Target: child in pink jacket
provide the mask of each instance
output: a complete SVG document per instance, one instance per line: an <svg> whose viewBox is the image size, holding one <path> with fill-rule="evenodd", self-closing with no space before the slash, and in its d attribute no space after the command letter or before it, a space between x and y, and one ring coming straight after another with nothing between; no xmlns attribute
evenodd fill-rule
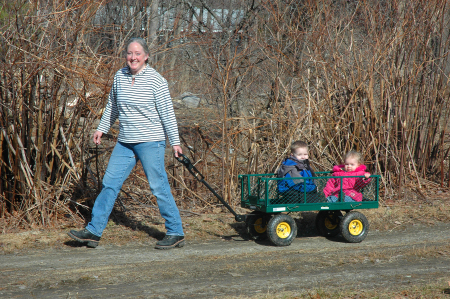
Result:
<svg viewBox="0 0 450 299"><path fill-rule="evenodd" d="M358 151L349 151L345 157L345 164L334 166L332 176L351 176L348 178L333 178L329 179L323 191L329 203L330 202L338 202L339 195L342 181L342 189L344 197L344 202L362 201L363 197L360 190L370 182L370 173L366 171L366 165L361 164L362 156ZM358 177L351 177L354 176L364 176L364 178Z"/></svg>

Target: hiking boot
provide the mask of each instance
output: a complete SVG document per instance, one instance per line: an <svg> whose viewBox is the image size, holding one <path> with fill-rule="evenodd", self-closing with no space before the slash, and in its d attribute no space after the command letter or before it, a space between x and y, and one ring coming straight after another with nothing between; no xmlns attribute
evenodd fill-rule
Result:
<svg viewBox="0 0 450 299"><path fill-rule="evenodd" d="M80 231L71 230L68 234L69 236L79 242L84 243L89 247L93 248L97 247L100 240L100 237L96 236L86 229L84 229Z"/></svg>
<svg viewBox="0 0 450 299"><path fill-rule="evenodd" d="M185 240L184 236L166 235L163 239L157 242L155 248L158 249L170 249L176 247L183 247L185 244Z"/></svg>

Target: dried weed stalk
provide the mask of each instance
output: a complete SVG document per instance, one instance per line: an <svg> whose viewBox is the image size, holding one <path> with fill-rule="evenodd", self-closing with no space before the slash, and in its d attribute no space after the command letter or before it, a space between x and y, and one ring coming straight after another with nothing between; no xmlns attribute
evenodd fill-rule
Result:
<svg viewBox="0 0 450 299"><path fill-rule="evenodd" d="M169 79L174 97L188 91L201 96L203 103L201 108L182 109L177 112L185 151L210 183L232 204L237 205L240 197L237 176L242 173L258 173L275 172L293 140L302 139L311 144L311 158L317 170L329 170L333 164L340 163L345 152L354 149L361 151L371 172L382 174L384 198L395 198L404 193L403 186L410 186L420 192L432 187L447 187L450 180L446 134L450 98L449 81L449 16L448 1L330 1L233 0L220 15L216 12L224 7L214 2L167 1L159 2L137 1L131 10L120 1L80 1L75 4L59 1L33 3L17 0L3 3L0 9L0 129L0 218L15 214L19 222L47 225L68 211L68 201L87 206L95 196L103 168L96 166L95 149L88 147L92 132L106 102L114 72L122 66L121 50L128 36L143 36L153 45L152 65ZM193 209L207 207L215 202L204 188L186 174L174 159L167 165L181 206ZM172 12L172 19L158 16L158 12Z"/></svg>

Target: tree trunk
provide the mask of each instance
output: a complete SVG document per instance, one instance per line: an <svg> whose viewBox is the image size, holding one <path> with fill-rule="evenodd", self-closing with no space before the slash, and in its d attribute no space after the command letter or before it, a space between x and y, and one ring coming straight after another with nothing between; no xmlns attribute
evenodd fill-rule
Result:
<svg viewBox="0 0 450 299"><path fill-rule="evenodd" d="M155 46L157 43L158 32L159 22L159 16L158 12L159 4L159 0L152 0L150 14L148 24L148 40L147 42L151 48ZM156 55L152 55L150 58L151 63L154 64L156 63L157 59Z"/></svg>

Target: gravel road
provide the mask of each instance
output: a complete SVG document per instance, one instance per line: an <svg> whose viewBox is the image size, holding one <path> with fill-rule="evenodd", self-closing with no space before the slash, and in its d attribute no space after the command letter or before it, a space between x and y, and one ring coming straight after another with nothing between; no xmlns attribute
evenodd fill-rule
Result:
<svg viewBox="0 0 450 299"><path fill-rule="evenodd" d="M358 244L345 243L342 238L305 237L297 238L289 247L276 247L264 242L255 242L236 237L205 242L188 242L185 248L162 251L154 250L152 245L132 244L124 246L101 245L95 249L77 246L69 240L62 249L34 250L13 254L0 255L0 298L225 298L241 296L247 298L262 294L270 295L285 291L302 293L313 290L351 290L361 292L379 289L385 293L413 284L419 287L439 279L450 279L450 223L440 223L433 226L413 225L404 229L381 232L371 231L365 240Z"/></svg>

